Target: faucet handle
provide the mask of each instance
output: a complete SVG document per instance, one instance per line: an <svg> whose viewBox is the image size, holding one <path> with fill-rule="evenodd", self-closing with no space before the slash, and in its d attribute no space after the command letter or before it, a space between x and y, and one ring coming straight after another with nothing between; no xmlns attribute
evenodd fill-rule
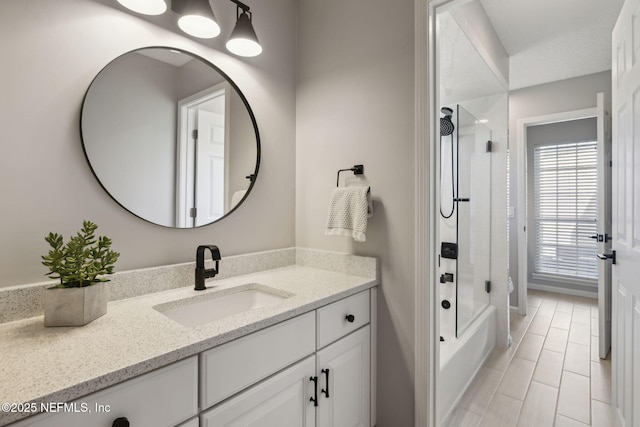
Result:
<svg viewBox="0 0 640 427"><path fill-rule="evenodd" d="M197 256L198 258L202 257L203 259L204 255L204 251L208 249L211 252L213 261L222 259L221 258L220 252L218 247L215 245L199 245L197 249Z"/></svg>
<svg viewBox="0 0 640 427"><path fill-rule="evenodd" d="M214 261L218 261L221 259L221 255L218 247L214 245L209 245L208 247L210 250L212 254L212 258Z"/></svg>
<svg viewBox="0 0 640 427"><path fill-rule="evenodd" d="M216 245L200 245L197 247L196 260L196 266L200 268L204 268L204 253L207 249L211 252L212 258L216 262L221 259L220 251Z"/></svg>

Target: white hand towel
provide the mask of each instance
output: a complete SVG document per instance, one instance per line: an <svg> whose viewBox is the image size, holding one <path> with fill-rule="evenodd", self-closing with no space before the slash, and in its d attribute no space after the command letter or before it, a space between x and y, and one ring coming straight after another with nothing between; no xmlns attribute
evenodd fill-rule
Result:
<svg viewBox="0 0 640 427"><path fill-rule="evenodd" d="M326 229L325 234L330 235L351 236L355 241L364 242L366 238L367 219L373 215L369 187L337 187L332 192Z"/></svg>

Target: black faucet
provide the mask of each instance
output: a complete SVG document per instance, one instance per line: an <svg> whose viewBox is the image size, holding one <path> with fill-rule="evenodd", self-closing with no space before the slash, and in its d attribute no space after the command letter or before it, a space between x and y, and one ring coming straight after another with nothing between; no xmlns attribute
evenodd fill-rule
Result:
<svg viewBox="0 0 640 427"><path fill-rule="evenodd" d="M195 275L195 290L197 291L206 289L205 283L205 279L213 277L218 273L219 261L221 258L220 252L217 246L213 245L202 245L197 247ZM211 250L212 258L215 262L215 268L209 269L205 269L204 254L206 249Z"/></svg>

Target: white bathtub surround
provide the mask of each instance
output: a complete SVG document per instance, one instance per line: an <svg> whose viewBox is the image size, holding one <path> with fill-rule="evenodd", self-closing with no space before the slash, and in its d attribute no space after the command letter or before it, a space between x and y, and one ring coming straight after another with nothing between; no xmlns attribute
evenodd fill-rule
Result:
<svg viewBox="0 0 640 427"><path fill-rule="evenodd" d="M490 305L473 322L465 331L460 338L452 338L440 343L440 380L437 385L437 405L441 420L446 422L465 392L476 376L486 359L496 346L496 308Z"/></svg>
<svg viewBox="0 0 640 427"><path fill-rule="evenodd" d="M62 402L74 399L187 357L377 285L376 264L375 259L308 249L299 250L301 260L309 264L328 266L334 261L343 271L351 264L357 274L295 264L297 248L245 255L231 262L234 257L222 258L221 270L228 260L227 274L239 270L242 262L270 260L267 264L291 261L285 266L208 281L208 290L197 292L193 290L193 264L189 269L188 278L185 265L162 267L156 276L150 275L151 279L168 280L184 277L187 283L181 288L110 302L107 314L82 328L44 328L42 316L0 324L0 358L3 362L0 371L0 396L6 402ZM196 327L185 327L163 315L152 307L173 301L241 286L248 283L257 283L294 295L277 303ZM5 425L28 414L0 413L0 425ZM132 279L143 280L145 271L129 272ZM23 288L2 290L4 294L20 293ZM257 268L255 264L245 267L250 270ZM162 282L161 288L169 285Z"/></svg>

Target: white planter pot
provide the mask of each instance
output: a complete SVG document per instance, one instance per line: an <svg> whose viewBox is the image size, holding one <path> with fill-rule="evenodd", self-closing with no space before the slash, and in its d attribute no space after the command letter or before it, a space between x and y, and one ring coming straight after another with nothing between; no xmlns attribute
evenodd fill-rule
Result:
<svg viewBox="0 0 640 427"><path fill-rule="evenodd" d="M98 318L106 313L108 297L107 294L107 287L102 281L94 285L80 288L58 288L45 290L45 301L44 326L82 326Z"/></svg>

